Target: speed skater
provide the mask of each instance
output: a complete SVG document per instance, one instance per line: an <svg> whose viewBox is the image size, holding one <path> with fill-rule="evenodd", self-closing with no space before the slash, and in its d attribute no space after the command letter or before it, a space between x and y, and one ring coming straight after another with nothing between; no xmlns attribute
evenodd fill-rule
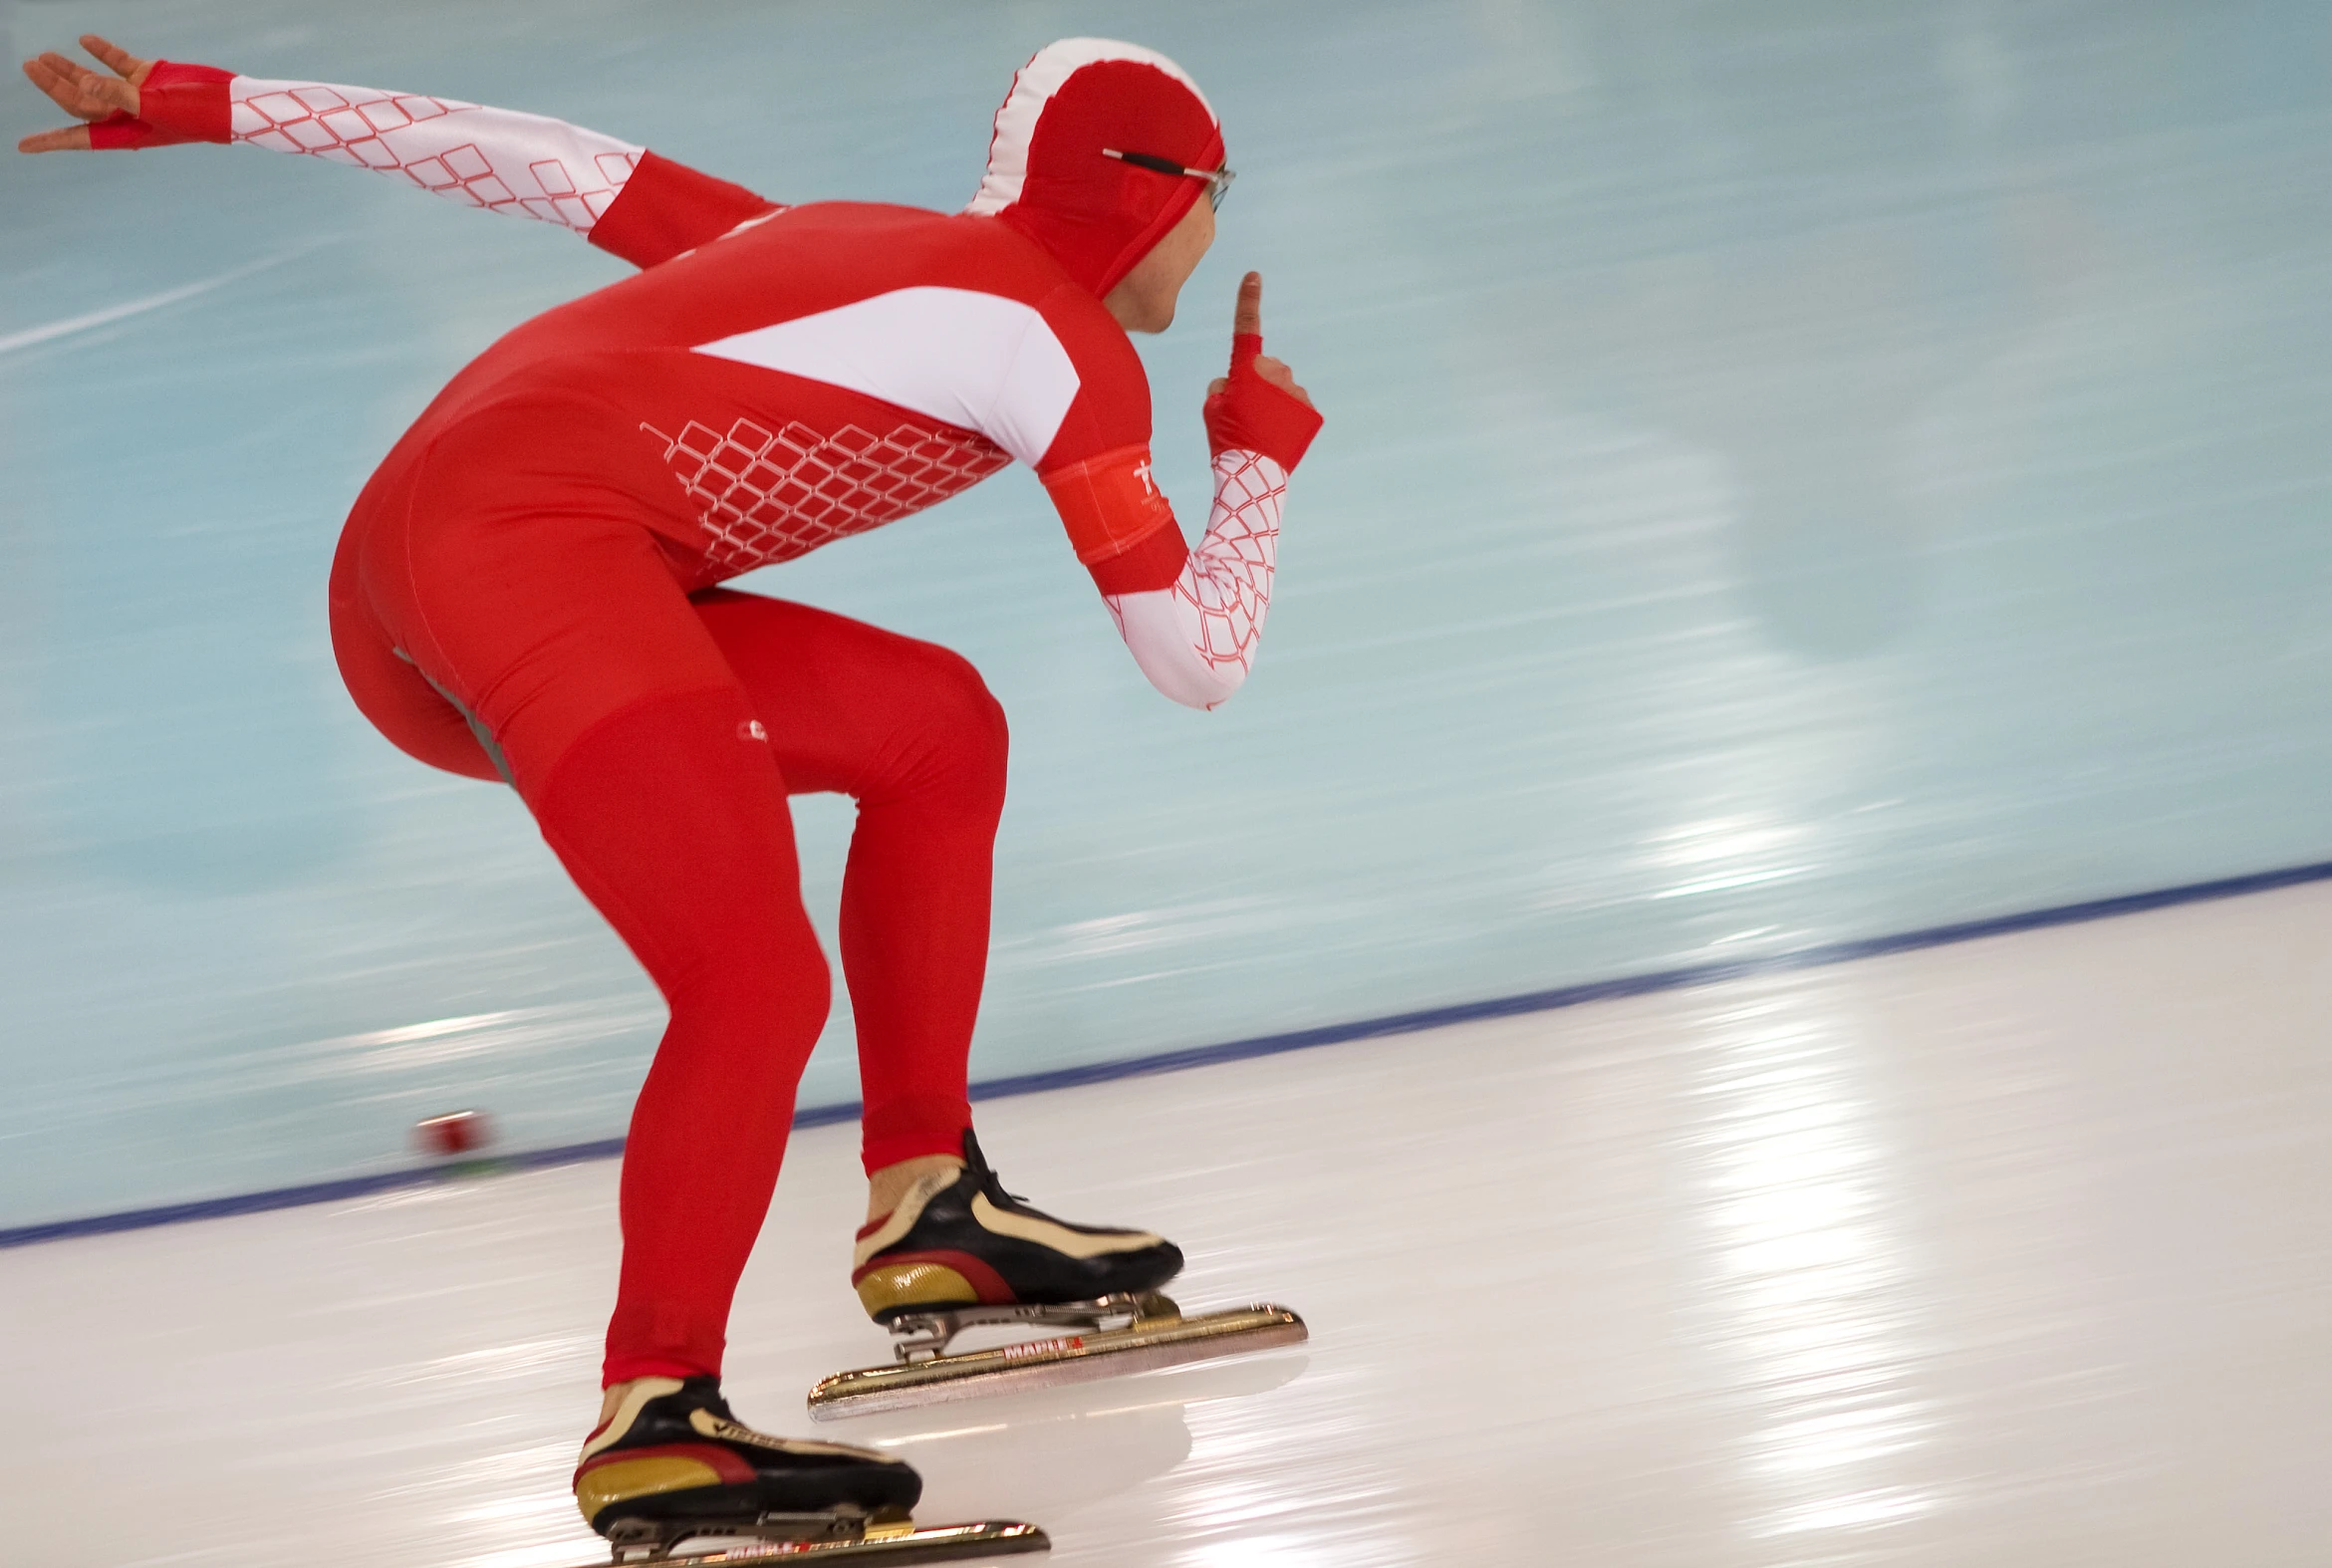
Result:
<svg viewBox="0 0 2332 1568"><path fill-rule="evenodd" d="M1321 420L1285 364L1262 355L1260 277L1239 285L1229 368L1202 402L1215 490L1202 541L1190 548L1153 474L1151 390L1128 333L1166 330L1233 178L1214 111L1180 67L1142 47L1083 37L1049 44L1020 69L995 117L984 179L959 214L851 201L785 205L614 137L545 118L405 92L249 78L211 67L139 59L95 36L82 40L112 75L48 53L24 71L82 124L26 138L25 152L231 141L368 168L458 202L559 224L643 270L516 327L455 376L388 454L354 503L330 578L331 635L348 691L385 738L425 764L516 789L559 861L656 983L670 1016L632 1117L621 1178L623 1266L603 1364L604 1404L574 1479L580 1508L601 1533L757 1513L884 1512L911 1507L921 1485L908 1465L871 1450L767 1437L735 1424L718 1390L731 1297L773 1192L803 1067L830 1010L829 969L802 903L787 796L834 790L858 802L840 914L840 958L857 1019L870 1201L852 1283L877 1321L957 1308L1141 1296L1176 1274L1182 1254L1153 1232L1066 1224L1003 1193L971 1134L966 1061L987 958L993 841L1005 792L1006 721L974 668L953 653L822 611L720 587L729 578L921 511L1017 460L1035 469L1137 665L1165 696L1203 709L1226 701L1251 669L1269 602L1284 493Z"/></svg>

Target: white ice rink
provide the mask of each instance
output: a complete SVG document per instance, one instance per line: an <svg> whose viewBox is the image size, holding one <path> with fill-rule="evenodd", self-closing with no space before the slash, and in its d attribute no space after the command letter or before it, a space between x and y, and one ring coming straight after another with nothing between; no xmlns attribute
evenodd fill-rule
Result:
<svg viewBox="0 0 2332 1568"><path fill-rule="evenodd" d="M1302 1352L821 1429L898 1446L926 1473L925 1519L1020 1515L1052 1531L1056 1564L1321 1568L1433 1562L1714 1568L1753 1564L2316 1565L2332 1559L2332 888L2318 887L985 1105L981 1129L1011 1185L1075 1217L1158 1224L1189 1249L1186 1304L1276 1298L1307 1314L1315 1338ZM601 1559L566 1492L613 1284L615 1166L607 1164L0 1253L14 1399L0 1443L6 1562L52 1568L542 1568ZM745 1420L799 1432L810 1382L885 1353L843 1283L859 1196L850 1128L801 1135L737 1311L728 1388Z"/></svg>

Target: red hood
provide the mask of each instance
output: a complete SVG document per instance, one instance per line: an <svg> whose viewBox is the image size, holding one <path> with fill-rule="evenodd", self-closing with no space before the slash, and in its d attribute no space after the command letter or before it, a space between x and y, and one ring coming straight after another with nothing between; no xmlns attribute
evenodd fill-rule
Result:
<svg viewBox="0 0 2332 1568"><path fill-rule="evenodd" d="M1150 154L1208 171L1223 165L1224 145L1214 114L1191 80L1167 58L1133 45L1098 39L1068 39L1046 46L1021 69L995 119L987 171L968 212L998 217L1045 248L1077 281L1098 297L1104 296L1175 225L1205 190L1204 180L1156 172L1102 154L1104 147Z"/></svg>

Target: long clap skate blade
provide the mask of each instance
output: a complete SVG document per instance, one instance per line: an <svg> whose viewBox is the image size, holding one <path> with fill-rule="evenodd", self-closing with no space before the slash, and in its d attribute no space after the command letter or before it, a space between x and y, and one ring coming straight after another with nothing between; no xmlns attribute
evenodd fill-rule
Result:
<svg viewBox="0 0 2332 1568"><path fill-rule="evenodd" d="M649 1568L719 1568L724 1565L877 1563L895 1565L980 1559L1048 1551L1051 1541L1040 1527L1019 1521L981 1521L949 1525L917 1526L908 1523L871 1526L864 1535L841 1539L806 1541L753 1541L710 1551L685 1551L639 1560Z"/></svg>
<svg viewBox="0 0 2332 1568"><path fill-rule="evenodd" d="M1087 1331L897 1365L849 1371L824 1379L809 1392L808 1405L811 1418L824 1421L1114 1377L1303 1342L1309 1335L1303 1320L1288 1308L1259 1303L1243 1308L1166 1319L1141 1319L1124 1328Z"/></svg>

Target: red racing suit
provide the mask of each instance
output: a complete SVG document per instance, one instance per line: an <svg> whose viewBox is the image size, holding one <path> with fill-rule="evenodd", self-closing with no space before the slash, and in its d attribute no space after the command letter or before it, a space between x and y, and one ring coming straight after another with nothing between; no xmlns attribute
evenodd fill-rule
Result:
<svg viewBox="0 0 2332 1568"><path fill-rule="evenodd" d="M1251 668L1270 594L1284 489L1319 417L1254 373L1259 339L1236 339L1228 389L1206 404L1216 495L1203 541L1191 551L1150 471L1150 392L1139 357L1101 299L1113 277L1012 217L844 202L784 207L634 146L552 121L417 95L250 79L163 62L142 87L141 113L93 128L100 146L228 139L365 166L467 203L558 222L645 270L517 327L459 373L398 441L357 499L332 572L332 636L351 694L388 739L432 765L514 784L565 867L651 974L672 1013L633 1118L621 1192L626 1250L605 1378L718 1373L730 1298L775 1184L800 1073L829 1009L827 966L802 906L786 794L839 789L859 800L840 933L859 1031L868 1169L958 1148L969 1119L965 1066L985 963L993 837L1004 789L1005 723L975 672L948 652L800 606L718 589L724 579L922 510L1018 459L1036 469L1137 661L1160 691L1193 707L1222 702ZM1139 51L1095 57L1115 78L1101 111L1162 68ZM1164 230L1193 197L1132 186L1144 234ZM1202 99L1179 156L1220 154ZM997 124L1042 111L1020 79Z"/></svg>

